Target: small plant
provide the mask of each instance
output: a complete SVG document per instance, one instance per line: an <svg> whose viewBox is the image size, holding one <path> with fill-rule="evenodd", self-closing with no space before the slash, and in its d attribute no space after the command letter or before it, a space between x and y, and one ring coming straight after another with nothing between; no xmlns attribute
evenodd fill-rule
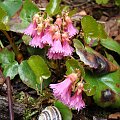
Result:
<svg viewBox="0 0 120 120"><path fill-rule="evenodd" d="M99 4L108 4L110 0L96 0L96 3ZM114 0L115 4L119 6L120 5L120 1L118 0Z"/></svg>
<svg viewBox="0 0 120 120"><path fill-rule="evenodd" d="M63 6L61 6L61 0L51 0L47 6L45 11L40 11L38 7L30 0L24 0L26 1L19 0L15 2L11 1L4 0L4 2L0 2L0 20L0 29L8 40L12 48L10 50L3 46L3 43L6 41L1 40L0 62L4 76L10 76L11 79L14 79L17 74L25 85L31 88L36 90L38 95L40 95L43 93L43 89L47 87L52 91L54 96L52 104L55 104L60 110L64 117L62 118L65 120L71 120L72 116L71 109L77 110L79 111L86 107L87 107L86 98L85 96L89 97L92 96L96 104L102 107L113 107L120 108L120 99L119 95L120 91L120 69L119 65L114 58L110 52L111 50L115 55L120 55L120 44L115 41L107 35L102 24L98 23L92 16L86 15L82 19L78 21L81 26L75 26L74 22L71 18L69 9L65 10ZM19 51L18 45L14 39L13 35L9 35L9 31L11 31L23 35L22 40L27 46L27 52L29 53L29 57L25 58L23 57L22 52ZM31 119L31 116L36 113L26 110L27 115L24 119ZM110 0L95 0L99 4L106 4ZM16 4L13 11L8 7L13 4ZM21 7L19 14L16 18L11 17L16 14ZM71 114L68 118L65 116L65 108L67 112L66 115ZM62 105L64 109L60 109ZM117 0L116 3L120 3ZM84 97L83 92L85 95Z"/></svg>

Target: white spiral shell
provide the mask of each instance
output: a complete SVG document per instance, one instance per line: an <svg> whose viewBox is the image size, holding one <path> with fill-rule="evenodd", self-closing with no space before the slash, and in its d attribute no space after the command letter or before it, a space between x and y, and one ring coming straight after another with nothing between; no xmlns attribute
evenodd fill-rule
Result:
<svg viewBox="0 0 120 120"><path fill-rule="evenodd" d="M47 107L43 110L39 116L38 120L62 120L61 114L60 113L58 109L54 106L49 106Z"/></svg>

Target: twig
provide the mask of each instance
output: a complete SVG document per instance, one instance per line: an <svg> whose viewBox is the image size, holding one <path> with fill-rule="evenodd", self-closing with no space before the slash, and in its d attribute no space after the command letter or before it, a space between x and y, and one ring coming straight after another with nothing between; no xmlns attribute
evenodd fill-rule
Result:
<svg viewBox="0 0 120 120"><path fill-rule="evenodd" d="M13 40L10 36L6 31L2 30L2 31L8 40L14 51L16 55L19 53L18 49L14 42L13 41Z"/></svg>
<svg viewBox="0 0 120 120"><path fill-rule="evenodd" d="M12 46L13 42L11 38L7 32L3 30L2 31Z"/></svg>
<svg viewBox="0 0 120 120"><path fill-rule="evenodd" d="M69 5L71 5L71 3L69 1L63 0L63 2Z"/></svg>
<svg viewBox="0 0 120 120"><path fill-rule="evenodd" d="M13 108L12 95L11 88L10 77L7 77L6 80L7 88L8 100L9 110L10 120L14 120L14 115Z"/></svg>
<svg viewBox="0 0 120 120"><path fill-rule="evenodd" d="M82 3L76 4L74 5L73 3L73 7L80 7L87 4L93 2L89 0L86 1Z"/></svg>

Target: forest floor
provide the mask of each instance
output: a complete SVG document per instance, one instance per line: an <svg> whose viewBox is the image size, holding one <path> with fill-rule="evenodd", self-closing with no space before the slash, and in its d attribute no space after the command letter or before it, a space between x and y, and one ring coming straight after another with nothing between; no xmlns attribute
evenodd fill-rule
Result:
<svg viewBox="0 0 120 120"><path fill-rule="evenodd" d="M94 17L95 19L101 23L103 23L105 27L105 29L108 35L120 43L120 8L112 3L114 2L112 1L105 5L99 5L94 2L95 1L89 0L63 0L62 4L64 4L70 6L71 9L77 8L77 12L75 16L72 17L76 19L77 19L76 16L79 18L85 15L90 15ZM38 107L37 105L33 105L31 104L36 102L31 97L38 98L36 91L29 88L20 81L16 75L16 80L12 81L11 82L13 89L13 96L15 96L15 98L13 98L15 101L14 108L15 116L15 120L20 119L18 120L23 120L23 110L25 110L25 107L29 108L29 106L36 106L32 109L33 111L39 108ZM82 111L78 112L73 110L73 120L108 120L106 119L112 120L112 119L116 120L120 119L120 109L106 108L102 108L97 106L97 105L89 103L91 104L85 107ZM9 120L9 113L7 103L7 98L6 100L7 95L5 91L5 87L7 86L0 86L0 102L2 101L4 103L0 103L0 116L0 120ZM39 7L46 7L46 6L48 2L47 0L41 1L43 3L39 3L39 0L34 0L34 2L36 2ZM46 104L46 100L48 105L52 102L50 100L48 103L47 99L48 100L47 98L42 98L42 106L47 106ZM25 115L30 115L28 114L32 111L27 110ZM38 113L32 118L31 120L35 120ZM1 32L0 35L0 36L4 37ZM24 44L23 47L24 49Z"/></svg>

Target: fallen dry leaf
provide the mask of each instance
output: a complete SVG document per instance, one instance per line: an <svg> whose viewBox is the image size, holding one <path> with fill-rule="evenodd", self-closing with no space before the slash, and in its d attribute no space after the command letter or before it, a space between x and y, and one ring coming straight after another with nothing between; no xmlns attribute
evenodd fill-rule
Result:
<svg viewBox="0 0 120 120"><path fill-rule="evenodd" d="M116 113L111 114L108 116L108 120L114 120L112 119L116 120L120 120L120 112L116 112Z"/></svg>
<svg viewBox="0 0 120 120"><path fill-rule="evenodd" d="M104 74L115 71L118 69L118 66L117 66L110 61L102 55L96 51L94 50L92 50L92 53L90 53L85 50L78 49L80 50L77 50L78 55L79 53L80 60L94 72L97 73Z"/></svg>

